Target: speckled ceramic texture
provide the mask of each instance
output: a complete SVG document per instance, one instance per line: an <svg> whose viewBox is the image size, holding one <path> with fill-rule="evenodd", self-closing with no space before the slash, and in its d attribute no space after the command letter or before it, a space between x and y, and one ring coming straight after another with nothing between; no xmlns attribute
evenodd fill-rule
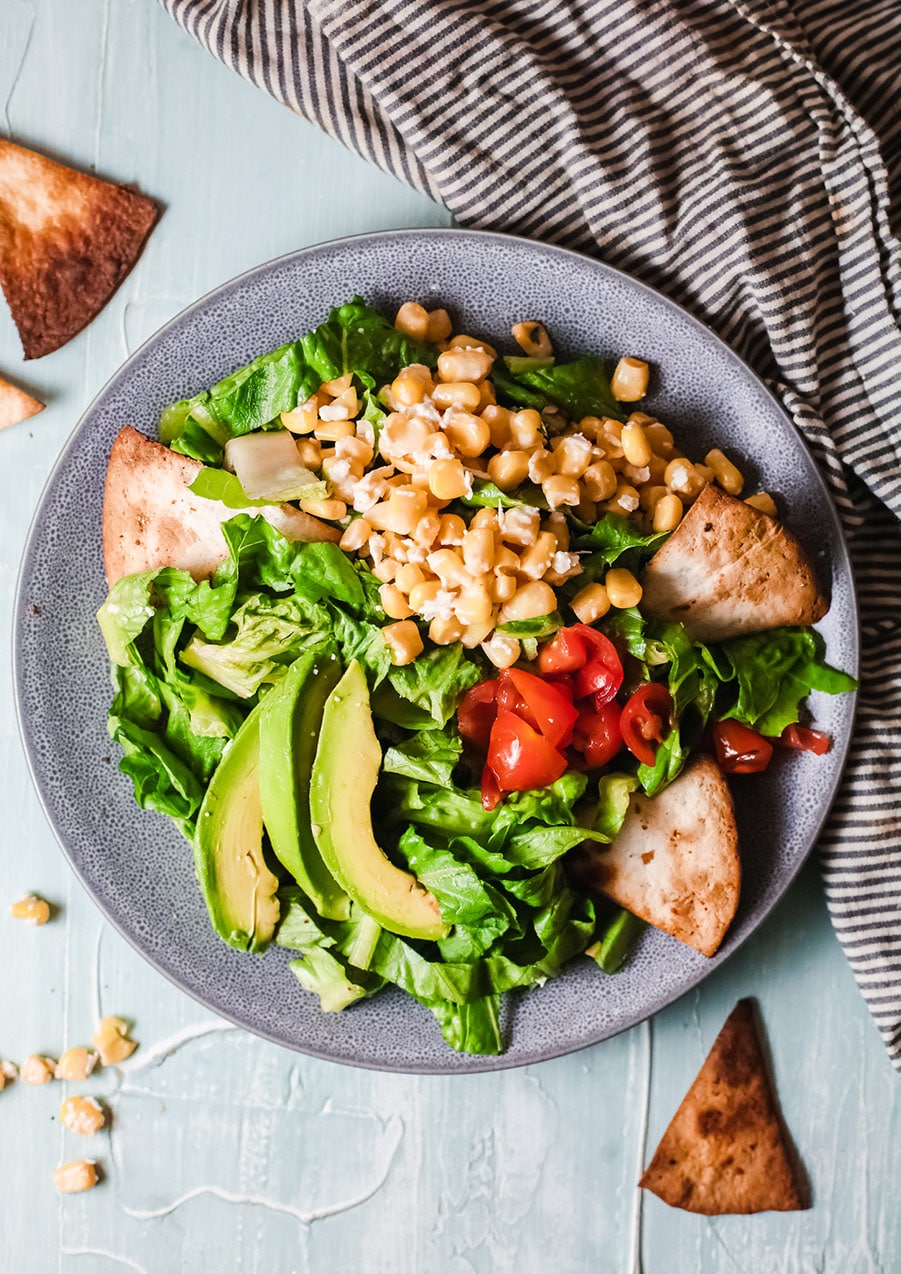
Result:
<svg viewBox="0 0 901 1274"><path fill-rule="evenodd" d="M853 720L853 696L813 697L816 725L831 732L836 744L824 758L780 753L768 774L734 783L744 875L739 913L718 955L710 961L658 931L649 931L627 971L606 977L589 960L577 960L564 976L515 999L506 997L507 1052L497 1059L457 1055L447 1048L430 1013L394 989L341 1014L324 1015L286 967L291 955L276 948L259 957L233 952L212 932L197 884L189 847L164 817L138 810L104 726L110 685L105 651L94 616L105 595L100 534L104 475L111 441L125 423L153 434L162 406L210 385L250 359L319 324L332 305L359 293L390 315L405 298L450 308L458 330L478 332L506 349L511 322L530 317L544 319L561 354L590 350L644 357L656 367L649 403L693 456L723 444L753 481L782 496L790 524L805 542L833 599L821 628L831 660L849 671L857 669L857 619L852 577L837 517L813 462L782 409L757 378L714 335L669 301L608 267L564 250L488 233L431 230L375 234L322 245L274 261L233 280L186 310L148 341L109 382L81 420L48 482L34 521L20 576L16 615L16 691L22 735L40 797L66 856L104 913L161 972L203 1003L242 1026L292 1048L344 1063L402 1071L455 1073L523 1065L579 1049L631 1026L681 995L737 949L779 900L814 844L839 781Z"/></svg>

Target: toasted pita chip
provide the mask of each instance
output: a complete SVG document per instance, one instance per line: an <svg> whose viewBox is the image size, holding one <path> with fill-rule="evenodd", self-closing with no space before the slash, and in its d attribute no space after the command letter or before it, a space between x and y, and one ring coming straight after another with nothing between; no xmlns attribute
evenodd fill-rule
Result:
<svg viewBox="0 0 901 1274"><path fill-rule="evenodd" d="M44 404L29 395L6 381L0 378L0 429L19 423L34 416L44 409Z"/></svg>
<svg viewBox="0 0 901 1274"><path fill-rule="evenodd" d="M702 756L695 759L674 782L652 799L639 792L633 793L622 829L610 846L586 842L572 858L571 871L587 887L604 894L645 921L710 957L718 948L734 916L739 898L741 871L733 806L727 783L712 758Z"/></svg>
<svg viewBox="0 0 901 1274"><path fill-rule="evenodd" d="M97 315L133 266L159 211L147 197L67 167L0 137L0 281L22 341L26 359L41 357L65 344Z"/></svg>
<svg viewBox="0 0 901 1274"><path fill-rule="evenodd" d="M809 625L823 617L829 607L818 586L810 560L796 538L776 520L709 484L701 493L675 532L648 564L643 577L642 610L655 617L681 621L696 640L715 641L786 625Z"/></svg>
<svg viewBox="0 0 901 1274"><path fill-rule="evenodd" d="M290 540L337 541L341 532L289 505L232 510L222 503L194 495L188 488L203 467L198 461L179 455L127 425L119 432L112 446L106 477L103 516L103 542L106 573L110 586L123 575L170 565L190 572L195 579L207 578L228 552L220 525L240 512L261 515Z"/></svg>
<svg viewBox="0 0 901 1274"><path fill-rule="evenodd" d="M639 1183L671 1206L705 1215L748 1214L766 1211L804 1210L808 1205L804 1181L796 1167L782 1124L763 1054L751 1000L741 1000L728 1018L700 1071L663 1136L655 1154Z"/></svg>

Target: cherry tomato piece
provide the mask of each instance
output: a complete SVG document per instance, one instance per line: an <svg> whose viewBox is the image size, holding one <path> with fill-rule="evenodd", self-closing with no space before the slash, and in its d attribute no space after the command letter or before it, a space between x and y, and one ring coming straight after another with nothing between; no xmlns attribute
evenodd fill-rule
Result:
<svg viewBox="0 0 901 1274"><path fill-rule="evenodd" d="M491 728L498 714L497 698L499 683L497 679L483 681L471 688L462 698L457 709L458 729L465 742L482 752L487 751Z"/></svg>
<svg viewBox="0 0 901 1274"><path fill-rule="evenodd" d="M624 674L622 666L618 659L615 667L594 659L590 660L585 666L575 674L575 698L594 696L596 705L600 707L614 699L623 682Z"/></svg>
<svg viewBox="0 0 901 1274"><path fill-rule="evenodd" d="M657 682L645 682L631 695L623 708L620 722L624 744L640 762L647 765L654 765L656 748L652 745L661 743L669 730L669 718L673 708L672 698L666 687Z"/></svg>
<svg viewBox="0 0 901 1274"><path fill-rule="evenodd" d="M544 787L560 778L567 768L567 759L551 743L514 713L507 712L499 715L492 728L488 753L488 764L495 776L500 791L523 791Z"/></svg>
<svg viewBox="0 0 901 1274"><path fill-rule="evenodd" d="M565 695L571 703L575 696L575 677L570 674L561 673L557 674L547 675L544 679L548 684L552 685Z"/></svg>
<svg viewBox="0 0 901 1274"><path fill-rule="evenodd" d="M811 752L817 755L823 755L828 751L831 744L830 736L820 731L801 726L795 723L788 726L784 729L778 741L780 745L794 750Z"/></svg>
<svg viewBox="0 0 901 1274"><path fill-rule="evenodd" d="M723 773L745 774L761 772L766 769L772 756L773 747L768 739L744 724L731 719L716 722L712 727L711 736L718 765Z"/></svg>
<svg viewBox="0 0 901 1274"><path fill-rule="evenodd" d="M576 672L585 665L589 656L589 648L583 636L573 627L559 629L554 637L542 646L538 658L539 670L543 675Z"/></svg>
<svg viewBox="0 0 901 1274"><path fill-rule="evenodd" d="M502 799L502 793L494 773L487 763L483 768L481 780L481 802L484 809L491 812Z"/></svg>
<svg viewBox="0 0 901 1274"><path fill-rule="evenodd" d="M546 681L530 673L514 668L505 674L515 687L520 697L525 703L541 734L557 749L567 746L572 736L572 728L579 714L572 702L564 693Z"/></svg>
<svg viewBox="0 0 901 1274"><path fill-rule="evenodd" d="M623 746L623 737L620 725L621 710L616 703L608 703L594 711L587 709L581 712L573 730L573 747L583 755L587 768L594 769L607 765Z"/></svg>

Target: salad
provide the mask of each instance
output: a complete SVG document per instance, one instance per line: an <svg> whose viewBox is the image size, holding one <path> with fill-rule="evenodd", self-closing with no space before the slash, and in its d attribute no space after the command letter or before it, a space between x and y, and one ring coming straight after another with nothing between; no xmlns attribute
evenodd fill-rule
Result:
<svg viewBox="0 0 901 1274"><path fill-rule="evenodd" d="M393 984L429 1008L450 1047L479 1054L503 1051L499 1009L502 994L540 985L586 954L604 978L622 968L649 921L712 955L734 914L740 873L725 775L762 771L778 747L824 752L830 739L802 722L809 691L848 692L854 679L826 665L814 624L826 606L803 550L778 520L771 495L745 493L740 469L718 448L693 461L664 424L642 409L651 371L644 361L624 356L613 368L597 353L559 362L539 321L513 325L518 352L502 356L484 338L454 332L449 314L407 301L391 322L356 297L313 330L161 413L158 444L126 428L114 446L107 481L104 542L111 589L98 617L110 654L114 692L108 723L140 807L169 815L191 843L212 926L235 949L258 953L274 942L296 953L290 968L326 1011L343 1010ZM718 811L714 834L731 855L715 931L703 937L663 915L680 890L706 912L717 879L684 887L672 810L701 827L692 799ZM647 887L656 852L633 853L655 835L669 874Z"/></svg>

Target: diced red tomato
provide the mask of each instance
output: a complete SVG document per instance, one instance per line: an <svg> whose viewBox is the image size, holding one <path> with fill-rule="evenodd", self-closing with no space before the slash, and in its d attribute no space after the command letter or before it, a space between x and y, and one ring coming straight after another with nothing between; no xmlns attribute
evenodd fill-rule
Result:
<svg viewBox="0 0 901 1274"><path fill-rule="evenodd" d="M488 765L495 775L498 786L502 791L521 791L544 787L560 778L567 768L567 758L545 738L513 712L500 713L491 730L488 754Z"/></svg>
<svg viewBox="0 0 901 1274"><path fill-rule="evenodd" d="M616 703L607 703L595 711L587 710L581 712L573 730L573 747L583 755L587 768L596 769L608 764L623 746L623 737L620 725L621 710Z"/></svg>
<svg viewBox="0 0 901 1274"><path fill-rule="evenodd" d="M481 802L484 809L491 811L495 808L502 798L502 793L494 773L487 763L483 768L481 780Z"/></svg>
<svg viewBox="0 0 901 1274"><path fill-rule="evenodd" d="M574 627L559 629L552 639L542 646L538 656L539 670L543 675L576 672L585 665L589 657L589 647L581 633Z"/></svg>
<svg viewBox="0 0 901 1274"><path fill-rule="evenodd" d="M788 726L784 729L778 741L780 745L794 750L811 752L817 755L823 755L828 751L831 744L831 737L826 733L801 726L795 723Z"/></svg>
<svg viewBox="0 0 901 1274"><path fill-rule="evenodd" d="M499 683L497 679L484 681L471 688L462 698L457 709L458 726L461 736L465 742L482 752L487 752L491 728L498 714L497 698Z"/></svg>
<svg viewBox="0 0 901 1274"><path fill-rule="evenodd" d="M572 702L575 696L575 677L571 674L561 673L546 676L544 679L547 683L554 686Z"/></svg>
<svg viewBox="0 0 901 1274"><path fill-rule="evenodd" d="M761 772L766 769L772 756L773 747L770 741L756 731L737 721L729 719L716 722L711 729L711 736L718 765L724 773L744 774Z"/></svg>
<svg viewBox="0 0 901 1274"><path fill-rule="evenodd" d="M625 745L640 762L647 765L654 765L656 751L654 744L659 744L669 732L669 718L673 708L673 700L666 687L657 682L644 682L628 699L622 711L620 725Z"/></svg>
<svg viewBox="0 0 901 1274"><path fill-rule="evenodd" d="M591 647L591 655L587 662L576 674L576 686L575 693L577 698L595 696L596 706L600 707L614 699L623 682L624 672L622 664L615 647L606 637L586 627L586 632L591 633L591 640L585 639Z"/></svg>
<svg viewBox="0 0 901 1274"><path fill-rule="evenodd" d="M541 734L556 748L567 747L572 737L572 728L579 714L572 702L561 690L533 674L514 668L503 674L511 681L533 717Z"/></svg>

